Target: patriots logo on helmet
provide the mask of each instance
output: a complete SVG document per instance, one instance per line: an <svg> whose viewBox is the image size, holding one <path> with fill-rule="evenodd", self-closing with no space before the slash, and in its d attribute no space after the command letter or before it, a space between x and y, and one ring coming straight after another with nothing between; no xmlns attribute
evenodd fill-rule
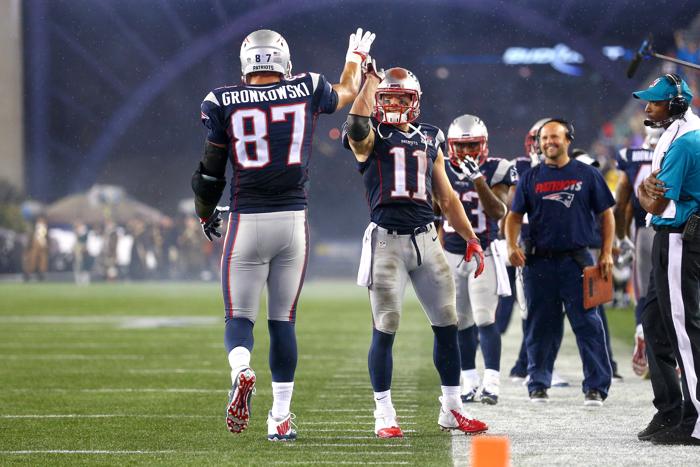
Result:
<svg viewBox="0 0 700 467"><path fill-rule="evenodd" d="M573 193L565 192L559 192L544 196L543 199L547 200L551 200L560 202L568 208L570 208L575 196Z"/></svg>

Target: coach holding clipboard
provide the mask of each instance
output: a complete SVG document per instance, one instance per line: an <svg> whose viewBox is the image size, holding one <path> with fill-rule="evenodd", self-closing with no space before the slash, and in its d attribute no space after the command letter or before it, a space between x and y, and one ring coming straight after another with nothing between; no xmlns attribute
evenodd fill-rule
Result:
<svg viewBox="0 0 700 467"><path fill-rule="evenodd" d="M597 263L603 276L610 276L612 268L612 247L614 224L612 209L614 199L602 176L597 169L569 157L568 150L574 135L572 124L563 120L553 118L541 127L537 137L544 156L544 162L524 173L518 183L511 210L506 219L506 236L510 261L513 266L524 266L523 278L528 314L525 324L529 382L528 387L530 400L535 403L547 402L554 360L563 334L563 305L575 335L583 366L584 378L582 385L585 406L601 406L607 395L611 380L612 369L606 346L603 325L598 308L585 309L583 303L582 269L594 262L587 248L594 243L597 218L600 216L602 247ZM530 244L521 249L518 240L524 214L528 215L530 230Z"/></svg>
<svg viewBox="0 0 700 467"><path fill-rule="evenodd" d="M677 75L669 74L657 78L647 90L633 93L634 97L647 101L645 126L665 129L655 149L652 164L652 172L638 188L640 204L649 214L646 218L655 231L652 250L652 269L647 301L642 313L642 324L647 344L647 356L657 412L647 427L637 434L640 440L651 440L653 444L676 445L700 445L700 387L697 382L700 372L700 119L688 108L693 96L686 83ZM676 374L676 363L681 370L681 385Z"/></svg>

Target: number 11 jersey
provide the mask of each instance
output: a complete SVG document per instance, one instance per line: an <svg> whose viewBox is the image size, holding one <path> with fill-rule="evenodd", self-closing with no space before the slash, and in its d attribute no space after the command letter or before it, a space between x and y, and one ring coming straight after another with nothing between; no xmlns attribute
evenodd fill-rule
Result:
<svg viewBox="0 0 700 467"><path fill-rule="evenodd" d="M406 134L394 126L383 124L379 128L377 120L371 119L375 137L373 150L366 161L358 164L358 169L362 175L371 212L371 221L387 229L394 230L409 230L431 223L434 219L432 203L432 179L433 167L440 147L444 142L444 134L440 129L431 125L415 123L417 131L411 128ZM349 149L346 131L343 131L343 144Z"/></svg>
<svg viewBox="0 0 700 467"><path fill-rule="evenodd" d="M314 73L303 73L270 85L242 84L218 88L208 93L201 105L201 120L208 130L207 139L213 143L227 146L227 151L232 167L230 206L232 211L244 213L270 212L305 209L307 202L308 165L310 160L313 132L319 113L333 113L337 108L338 96L324 76Z"/></svg>

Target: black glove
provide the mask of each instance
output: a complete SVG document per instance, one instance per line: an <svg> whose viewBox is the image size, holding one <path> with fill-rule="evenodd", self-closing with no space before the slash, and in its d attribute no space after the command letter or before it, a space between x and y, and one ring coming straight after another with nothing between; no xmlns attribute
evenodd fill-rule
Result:
<svg viewBox="0 0 700 467"><path fill-rule="evenodd" d="M229 206L222 207L218 206L208 218L200 218L200 222L204 234L210 242L213 241L212 235L220 239L221 233L217 230L221 227L222 221L221 214L229 211Z"/></svg>

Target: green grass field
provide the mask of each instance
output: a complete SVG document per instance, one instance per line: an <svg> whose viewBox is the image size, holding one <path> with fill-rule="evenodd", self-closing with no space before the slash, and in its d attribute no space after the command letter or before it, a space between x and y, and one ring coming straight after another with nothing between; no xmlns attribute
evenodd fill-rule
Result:
<svg viewBox="0 0 700 467"><path fill-rule="evenodd" d="M450 435L437 429L439 380L432 364L432 338L426 319L415 301L408 301L397 342L394 385L395 402L408 438L389 442L373 439L373 405L366 364L371 325L368 302L361 289L345 285L309 284L304 292L298 316L299 362L292 410L298 414L299 440L294 443L268 443L265 421L271 402L270 376L267 367L267 330L264 318L255 329L256 344L252 365L259 375L250 429L235 437L225 430L224 411L230 381L223 343L223 315L218 286L198 284L102 284L80 287L67 284L1 284L0 294L0 464L63 465L90 464L207 465L334 464L387 464L450 465Z"/></svg>

